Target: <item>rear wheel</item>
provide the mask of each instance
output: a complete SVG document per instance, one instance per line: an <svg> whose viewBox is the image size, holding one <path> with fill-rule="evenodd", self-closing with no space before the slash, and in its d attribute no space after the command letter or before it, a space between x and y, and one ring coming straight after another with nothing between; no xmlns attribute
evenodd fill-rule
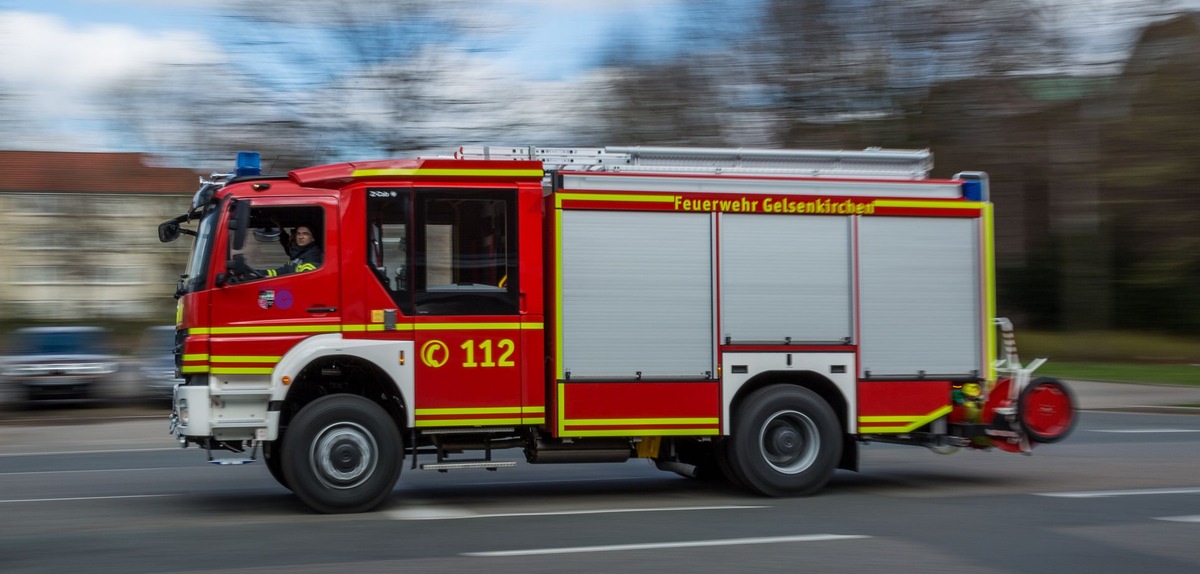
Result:
<svg viewBox="0 0 1200 574"><path fill-rule="evenodd" d="M824 486L833 475L841 455L842 439L838 418L830 406L818 395L809 389L788 385L775 385L755 391L740 405L734 422L729 461L743 484L754 491L771 496L804 495L814 493Z"/></svg>
<svg viewBox="0 0 1200 574"><path fill-rule="evenodd" d="M281 465L285 482L306 505L322 513L351 513L371 510L387 498L400 474L403 461L403 441L397 426L385 410L377 404L362 397L351 395L332 395L317 400L302 409L289 425L283 444Z"/></svg>

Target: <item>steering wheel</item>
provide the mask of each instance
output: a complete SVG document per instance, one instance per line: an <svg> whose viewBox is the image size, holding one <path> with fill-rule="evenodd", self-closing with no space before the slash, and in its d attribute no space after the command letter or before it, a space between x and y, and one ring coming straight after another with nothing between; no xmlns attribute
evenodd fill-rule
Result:
<svg viewBox="0 0 1200 574"><path fill-rule="evenodd" d="M245 277L251 279L263 278L265 275L246 264L245 259L243 254L235 254L229 266L229 271L236 277L240 278Z"/></svg>

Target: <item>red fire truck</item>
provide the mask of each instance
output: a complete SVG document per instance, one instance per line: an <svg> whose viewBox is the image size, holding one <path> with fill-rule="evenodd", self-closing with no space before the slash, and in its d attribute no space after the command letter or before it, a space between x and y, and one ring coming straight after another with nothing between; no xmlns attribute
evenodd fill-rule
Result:
<svg viewBox="0 0 1200 574"><path fill-rule="evenodd" d="M946 450L960 447L1029 452L1034 444L1062 440L1076 423L1074 396L1059 380L1029 377L1042 360L1021 366L1007 321L994 318L993 218L986 173L965 171L950 179L929 179L929 151L822 151L692 148L476 148L434 158L343 163L295 170L283 176L261 176L257 153L241 152L235 172L203 180L188 212L159 226L160 240L195 236L178 292L176 361L184 381L175 388L170 427L182 445L197 444L220 464L262 458L275 479L317 512L362 512L387 499L403 467L428 470L507 467L517 463L497 452L521 448L528 463L624 461L638 456L686 476L720 476L763 495L805 495L821 489L838 468L857 470L859 443L889 442Z"/></svg>

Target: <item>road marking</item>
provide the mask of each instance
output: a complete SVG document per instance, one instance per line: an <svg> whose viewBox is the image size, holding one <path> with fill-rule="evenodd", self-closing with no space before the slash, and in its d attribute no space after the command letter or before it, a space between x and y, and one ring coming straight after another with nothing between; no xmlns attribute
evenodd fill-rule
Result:
<svg viewBox="0 0 1200 574"><path fill-rule="evenodd" d="M481 557L501 557L618 551L725 546L767 544L794 542L813 542L871 538L864 535L848 535L817 534L807 535L754 538L743 538L677 542L632 544L552 548L463 553L462 556Z"/></svg>
<svg viewBox="0 0 1200 574"><path fill-rule="evenodd" d="M1065 498L1099 498L1125 496L1150 495L1189 494L1200 494L1200 487L1184 487L1180 488L1164 488L1120 490L1077 492L1043 493L1033 493L1038 496Z"/></svg>
<svg viewBox="0 0 1200 574"><path fill-rule="evenodd" d="M1091 429L1091 432L1119 434L1156 434L1161 433L1165 434L1170 433L1200 433L1200 429L1175 429L1167 428L1165 429Z"/></svg>
<svg viewBox="0 0 1200 574"><path fill-rule="evenodd" d="M1200 515L1193 515L1191 516L1161 517L1155 518L1155 520L1165 521L1180 522L1196 523L1200 523Z"/></svg>
<svg viewBox="0 0 1200 574"><path fill-rule="evenodd" d="M445 520L514 517L557 516L626 513L651 512L752 509L769 508L771 506L753 505L726 505L722 506L673 507L580 510L478 514L469 511L438 507L420 507L385 512L389 518L397 520Z"/></svg>
<svg viewBox="0 0 1200 574"><path fill-rule="evenodd" d="M180 496L176 494L154 494L150 495L128 495L108 496L86 497L45 498L37 499L14 499L0 500L0 503L18 503L41 502L77 501L98 500L128 499L137 498L151 498Z"/></svg>
<svg viewBox="0 0 1200 574"><path fill-rule="evenodd" d="M4 472L0 473L0 476L42 475L43 474L69 474L92 473L124 472L147 471L174 470L179 470L184 467L148 467L146 468L99 469L62 470L52 471L32 471Z"/></svg>
<svg viewBox="0 0 1200 574"><path fill-rule="evenodd" d="M183 449L176 447L161 447L159 448L129 449L84 450L70 451L51 451L37 452L15 453L0 453L0 457L40 456L65 455L94 454L128 453L133 452L179 451Z"/></svg>

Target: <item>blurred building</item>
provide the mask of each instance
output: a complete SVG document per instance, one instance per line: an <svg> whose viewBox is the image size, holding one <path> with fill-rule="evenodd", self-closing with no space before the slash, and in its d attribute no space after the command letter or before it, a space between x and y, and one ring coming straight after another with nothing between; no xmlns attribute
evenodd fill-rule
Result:
<svg viewBox="0 0 1200 574"><path fill-rule="evenodd" d="M4 253L0 267L0 316L9 321L96 319L169 322L173 315L173 295L178 275L184 267L188 241L159 244L156 231L158 223L184 211L197 186L198 174L186 169L149 166L144 154L13 151L0 151L0 251Z"/></svg>

